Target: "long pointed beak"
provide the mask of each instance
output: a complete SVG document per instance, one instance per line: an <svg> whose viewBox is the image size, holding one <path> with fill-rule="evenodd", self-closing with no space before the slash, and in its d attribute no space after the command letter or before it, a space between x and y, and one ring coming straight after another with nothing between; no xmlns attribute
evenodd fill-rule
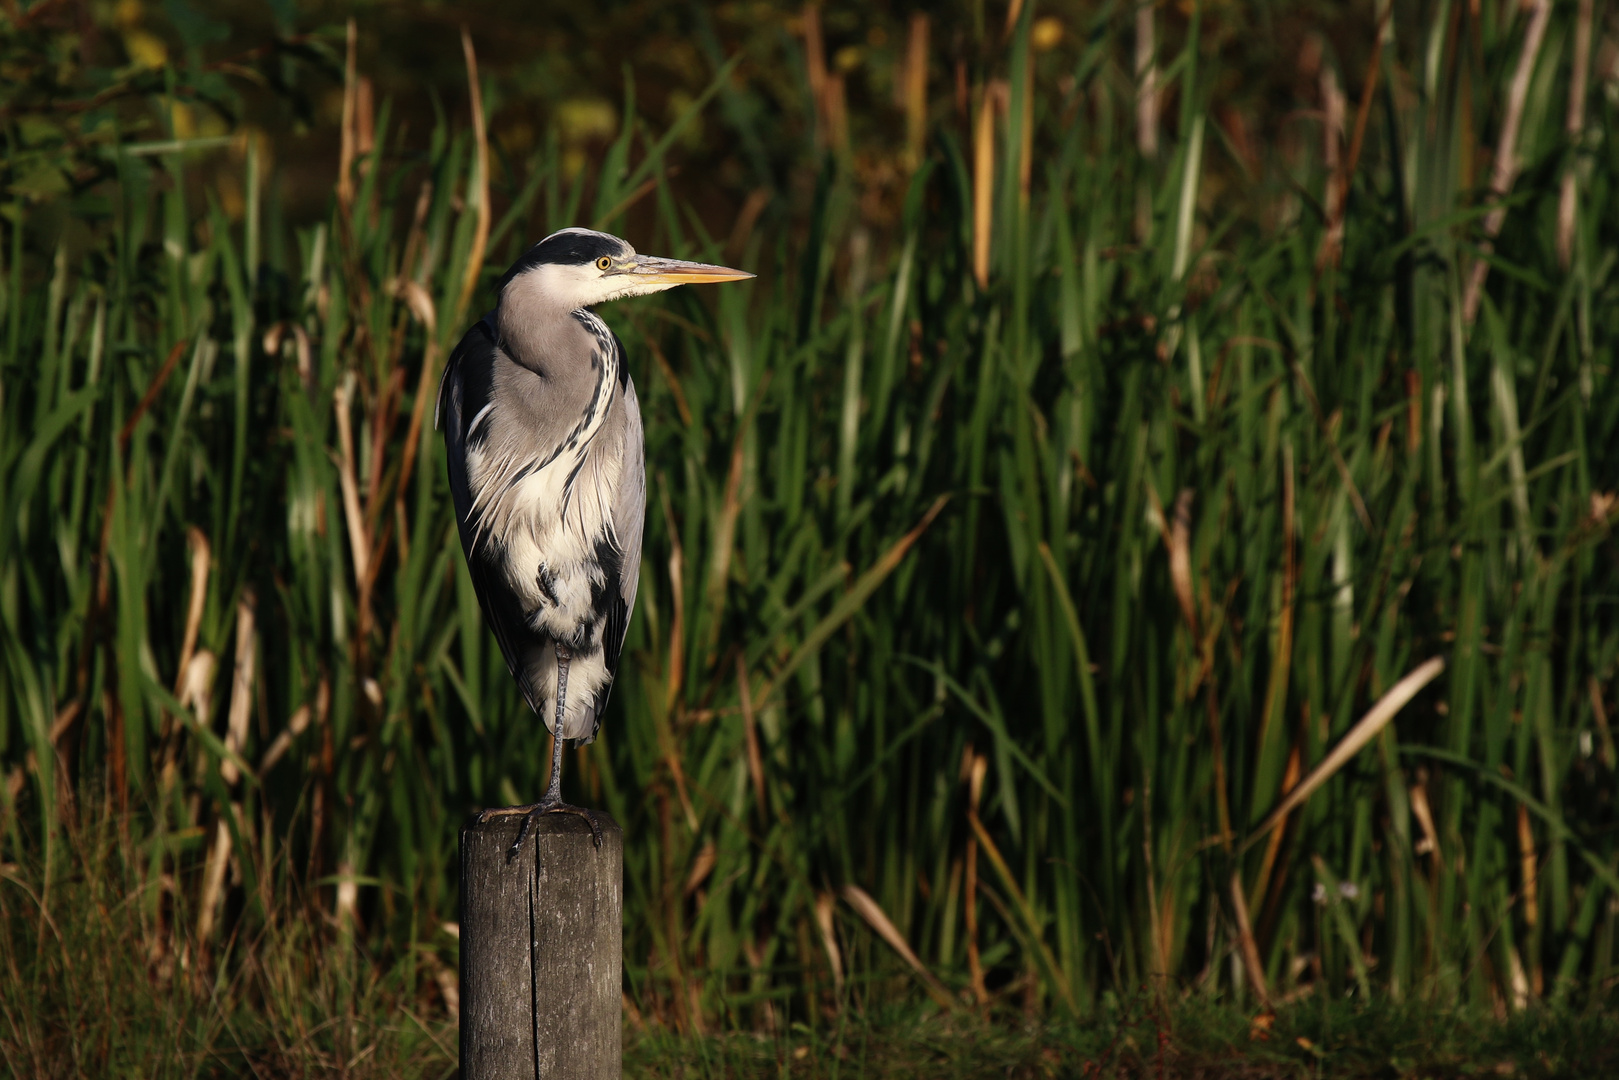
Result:
<svg viewBox="0 0 1619 1080"><path fill-rule="evenodd" d="M693 283L712 283L742 280L753 278L754 274L721 266L647 256L637 255L633 266L623 268L638 280L651 284L664 284L675 285Z"/></svg>

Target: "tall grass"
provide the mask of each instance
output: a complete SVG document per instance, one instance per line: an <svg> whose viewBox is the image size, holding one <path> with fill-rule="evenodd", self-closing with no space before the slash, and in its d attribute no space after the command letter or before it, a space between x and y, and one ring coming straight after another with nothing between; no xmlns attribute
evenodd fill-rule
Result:
<svg viewBox="0 0 1619 1080"><path fill-rule="evenodd" d="M1389 19L1370 71L1330 72L1311 139L1255 156L1222 125L1194 14L1177 52L1137 67L1129 14L1104 7L1065 81L1035 63L1030 3L971 89L971 126L936 106L898 224L884 233L863 219L839 82L809 61L822 164L803 216L775 211L728 252L661 182L684 124L734 87L729 68L667 130L627 115L592 184L569 178L553 139L495 221L482 125L441 124L424 155L405 154L384 106L362 145L351 55L343 172L329 221L282 237L252 141L237 142L246 201L239 220L183 183L201 149L178 142L121 146L112 240L80 255L7 226L0 474L1 757L5 764L6 1046L45 1044L32 988L66 975L40 926L93 852L141 910L152 979L241 964L242 942L301 921L376 957L421 958L422 994L453 953L455 830L469 809L530 798L544 784L548 747L491 645L456 544L430 403L444 357L522 245L565 223L627 228L639 249L737 263L761 274L757 285L627 302L605 312L625 342L647 419L649 502L639 601L603 739L570 760L571 798L607 808L626 828L626 1000L632 1023L784 1030L914 991L955 1010L1049 1010L1084 1017L1138 987L1269 1001L1346 994L1521 1009L1541 1000L1605 1001L1615 970L1614 752L1616 426L1612 98L1569 83L1580 9L1439 3L1421 26ZM1393 685L1434 656L1446 669L1269 833L1261 821ZM1133 127L1144 82L1179 103L1154 151ZM1586 110L1573 136L1559 122L1572 92Z"/></svg>

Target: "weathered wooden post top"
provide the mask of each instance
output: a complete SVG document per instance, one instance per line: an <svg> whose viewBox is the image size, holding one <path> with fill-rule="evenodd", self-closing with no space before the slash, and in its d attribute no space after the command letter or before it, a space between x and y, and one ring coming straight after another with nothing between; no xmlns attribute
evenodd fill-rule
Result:
<svg viewBox="0 0 1619 1080"><path fill-rule="evenodd" d="M524 819L515 815L470 822L461 830L460 1055L462 1080L618 1080L621 1075L623 832L601 813L602 843L598 849L588 823L572 813L553 813L538 817L515 857L507 858Z"/></svg>

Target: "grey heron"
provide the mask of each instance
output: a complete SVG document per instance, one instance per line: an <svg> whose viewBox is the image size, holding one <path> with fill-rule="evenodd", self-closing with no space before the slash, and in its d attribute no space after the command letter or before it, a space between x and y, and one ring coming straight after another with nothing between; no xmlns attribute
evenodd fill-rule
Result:
<svg viewBox="0 0 1619 1080"><path fill-rule="evenodd" d="M588 229L570 227L534 244L499 280L497 306L468 330L449 359L441 381L434 423L444 431L449 479L463 551L485 618L524 697L554 736L550 781L538 803L485 811L478 817L521 814L525 819L510 853L514 857L539 814L577 813L589 822L599 847L600 827L591 811L562 802L560 780L564 740L588 745L598 732L634 604L645 508L643 429L635 390L618 336L590 309L597 304L692 283L733 281L754 276L730 268L640 255L623 239Z"/></svg>

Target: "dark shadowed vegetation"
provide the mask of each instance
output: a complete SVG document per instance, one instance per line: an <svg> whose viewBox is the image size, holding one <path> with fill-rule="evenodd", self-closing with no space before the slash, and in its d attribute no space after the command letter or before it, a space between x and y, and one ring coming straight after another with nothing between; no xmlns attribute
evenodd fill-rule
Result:
<svg viewBox="0 0 1619 1080"><path fill-rule="evenodd" d="M624 340L647 420L649 508L638 605L602 738L569 763L567 797L605 808L626 827L625 1010L631 1068L682 1075L1546 1075L1611 1068L1619 872L1612 710L1619 706L1619 390L1613 369L1619 305L1619 25L1608 3L1020 3L828 5L621 3L510 16L506 5L14 2L0 18L0 1057L15 1075L444 1075L454 1067L456 828L470 810L538 795L550 750L493 648L459 555L431 405L443 359L523 246L567 223L617 230L643 251L745 266L758 282L624 302L603 312Z"/></svg>

